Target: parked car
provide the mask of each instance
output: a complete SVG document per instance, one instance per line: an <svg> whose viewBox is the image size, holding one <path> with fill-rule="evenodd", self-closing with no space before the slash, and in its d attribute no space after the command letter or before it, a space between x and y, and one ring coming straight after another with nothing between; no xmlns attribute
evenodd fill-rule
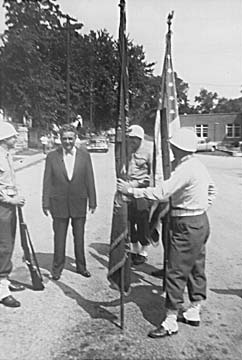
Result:
<svg viewBox="0 0 242 360"><path fill-rule="evenodd" d="M103 136L96 136L89 139L86 144L86 147L89 152L108 152L109 148L109 142L107 138Z"/></svg>
<svg viewBox="0 0 242 360"><path fill-rule="evenodd" d="M110 128L107 132L107 133L110 143L115 143L115 130L114 128Z"/></svg>
<svg viewBox="0 0 242 360"><path fill-rule="evenodd" d="M212 151L212 152L216 150L217 143L212 141L208 141L205 139L199 139L197 149L198 152L203 152L201 151L207 152Z"/></svg>

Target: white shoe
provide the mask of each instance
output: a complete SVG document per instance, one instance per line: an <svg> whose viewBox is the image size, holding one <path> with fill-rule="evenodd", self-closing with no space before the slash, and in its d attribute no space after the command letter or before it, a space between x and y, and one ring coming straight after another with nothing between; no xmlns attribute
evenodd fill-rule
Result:
<svg viewBox="0 0 242 360"><path fill-rule="evenodd" d="M192 326L199 326L200 324L200 316L201 304L199 303L191 303L190 307L183 313L183 318L184 322Z"/></svg>

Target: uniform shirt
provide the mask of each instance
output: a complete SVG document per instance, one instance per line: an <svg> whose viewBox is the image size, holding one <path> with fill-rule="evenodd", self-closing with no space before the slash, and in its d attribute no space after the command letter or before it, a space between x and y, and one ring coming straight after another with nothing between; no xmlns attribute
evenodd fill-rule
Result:
<svg viewBox="0 0 242 360"><path fill-rule="evenodd" d="M0 147L0 201L3 202L9 202L10 198L9 199L10 195L11 197L17 194L16 183L12 157L9 151L8 151L1 146Z"/></svg>
<svg viewBox="0 0 242 360"><path fill-rule="evenodd" d="M200 160L193 155L190 155L183 157L176 167L170 178L162 182L154 188L150 187L143 189L134 189L133 194L136 198L140 197L144 197L151 200L167 201L171 197L172 208L171 213L172 216L188 216L199 215L206 211L216 195L216 188L205 166L200 161Z"/></svg>
<svg viewBox="0 0 242 360"><path fill-rule="evenodd" d="M135 188L138 187L144 187L148 186L150 182L151 164L151 155L149 151L143 146L141 145L136 152L131 155L131 158L129 162L128 173L128 180L130 185Z"/></svg>
<svg viewBox="0 0 242 360"><path fill-rule="evenodd" d="M73 175L74 168L76 155L76 149L74 146L73 149L69 152L65 152L67 151L63 149L63 158L64 162L68 177L68 178L70 181Z"/></svg>

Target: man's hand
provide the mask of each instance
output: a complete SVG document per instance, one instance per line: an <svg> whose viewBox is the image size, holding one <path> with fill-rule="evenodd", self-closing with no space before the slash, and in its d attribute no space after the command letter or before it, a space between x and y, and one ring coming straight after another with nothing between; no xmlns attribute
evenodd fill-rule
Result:
<svg viewBox="0 0 242 360"><path fill-rule="evenodd" d="M122 194L126 195L130 194L128 192L128 188L130 188L130 184L127 182L119 178L117 180L117 191L121 192Z"/></svg>
<svg viewBox="0 0 242 360"><path fill-rule="evenodd" d="M10 204L17 206L20 206L21 207L25 205L25 198L22 196L13 196L15 197L11 198Z"/></svg>
<svg viewBox="0 0 242 360"><path fill-rule="evenodd" d="M45 216L48 216L49 214L49 208L45 207L42 207L43 212Z"/></svg>
<svg viewBox="0 0 242 360"><path fill-rule="evenodd" d="M94 213L96 209L96 208L89 207L89 211L91 214L95 214Z"/></svg>

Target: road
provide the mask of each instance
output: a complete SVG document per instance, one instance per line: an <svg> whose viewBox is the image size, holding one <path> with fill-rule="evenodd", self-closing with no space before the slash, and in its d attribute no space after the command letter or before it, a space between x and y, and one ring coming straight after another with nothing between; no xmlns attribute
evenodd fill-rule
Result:
<svg viewBox="0 0 242 360"><path fill-rule="evenodd" d="M242 159L238 158L198 155L208 168L217 185L219 193L216 202L209 212L212 233L208 243L207 252L208 297L203 307L201 327L195 328L180 323L178 335L169 338L154 340L147 337L148 331L158 325L164 315L164 299L161 293L161 281L150 276L151 271L162 266L162 247L150 248L148 263L132 269L132 290L125 303L125 328L123 332L119 329L119 293L111 288L106 278L107 274L109 242L112 213L112 202L115 186L113 144L108 154L92 154L98 197L98 207L96 213L88 216L86 230L86 253L88 268L92 275L89 280L75 273L73 265L73 246L71 232L68 233L66 266L60 281L54 282L48 279L52 258L52 238L51 219L44 216L41 211L41 192L44 161L17 172L18 181L27 200L24 213L44 278L45 290L37 293L29 288L15 295L23 305L18 309L11 309L0 306L0 360L25 360L33 359L43 360L91 359L117 359L216 360L238 360L242 358L242 286L241 282L242 262L242 224L241 220L242 208ZM14 257L14 271L12 277L26 284L30 284L28 271L22 262L22 251L19 244L19 233L17 236Z"/></svg>

